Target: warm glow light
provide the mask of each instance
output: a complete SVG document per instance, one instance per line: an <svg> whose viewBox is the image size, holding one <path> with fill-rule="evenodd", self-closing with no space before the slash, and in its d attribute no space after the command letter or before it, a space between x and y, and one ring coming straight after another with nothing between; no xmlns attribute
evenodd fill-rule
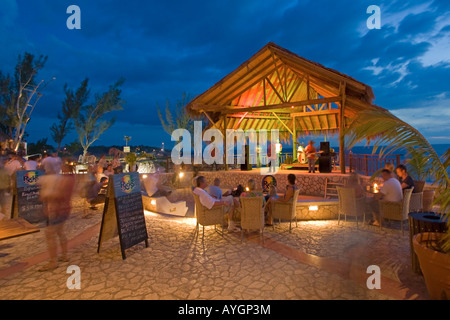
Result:
<svg viewBox="0 0 450 320"><path fill-rule="evenodd" d="M294 109L294 106L291 106L292 109Z"/></svg>
<svg viewBox="0 0 450 320"><path fill-rule="evenodd" d="M150 211L144 210L144 215L147 216L157 217L158 215L155 213Z"/></svg>
<svg viewBox="0 0 450 320"><path fill-rule="evenodd" d="M280 153L282 150L282 146L280 142L279 143L279 139L275 145L276 149L276 153Z"/></svg>
<svg viewBox="0 0 450 320"><path fill-rule="evenodd" d="M374 190L377 190L378 186L375 182L373 186Z"/></svg>
<svg viewBox="0 0 450 320"><path fill-rule="evenodd" d="M151 205L154 206L156 205L156 200L152 199L154 200L151 200Z"/></svg>
<svg viewBox="0 0 450 320"><path fill-rule="evenodd" d="M195 218L191 218L179 217L167 219L168 218L162 218L161 215L151 211L144 210L144 215L147 217L152 217L157 219L160 220L168 221L172 223L173 222L180 224L183 224L191 226L196 226L197 222L197 219Z"/></svg>
<svg viewBox="0 0 450 320"><path fill-rule="evenodd" d="M148 177L145 173L143 176L144 180L145 179Z"/></svg>
<svg viewBox="0 0 450 320"><path fill-rule="evenodd" d="M183 178L184 174L185 173L181 172L179 174L179 178Z"/></svg>
<svg viewBox="0 0 450 320"><path fill-rule="evenodd" d="M309 211L318 211L318 206L316 205L312 206L309 206Z"/></svg>
<svg viewBox="0 0 450 320"><path fill-rule="evenodd" d="M325 227L326 227L334 223L334 222L329 220L327 221L316 220L314 221L308 221L302 222L309 226L318 227L318 228Z"/></svg>
<svg viewBox="0 0 450 320"><path fill-rule="evenodd" d="M249 191L249 187L247 187L244 189L248 192Z"/></svg>

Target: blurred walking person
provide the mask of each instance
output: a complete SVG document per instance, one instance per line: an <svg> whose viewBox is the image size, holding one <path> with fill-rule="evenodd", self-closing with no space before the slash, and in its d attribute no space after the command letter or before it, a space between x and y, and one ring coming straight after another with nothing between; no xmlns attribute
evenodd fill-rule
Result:
<svg viewBox="0 0 450 320"><path fill-rule="evenodd" d="M7 208L6 209L7 200L6 195L10 190L10 177L7 171L4 167L4 165L3 160L0 160L0 208L1 206L0 215L0 220L2 220L6 214Z"/></svg>
<svg viewBox="0 0 450 320"><path fill-rule="evenodd" d="M47 218L46 237L50 259L49 263L38 270L45 271L56 269L58 265L57 256L57 242L58 238L61 248L61 254L59 261L64 262L68 262L67 250L67 239L64 228L65 222L69 217L71 210L71 201L74 190L75 182L75 178L67 166L63 165L63 172L67 174L51 174L40 177L41 191L41 198L44 203L45 211Z"/></svg>
<svg viewBox="0 0 450 320"><path fill-rule="evenodd" d="M61 173L62 165L62 159L58 156L59 155L55 152L50 155L52 156L45 157L41 162L41 167L45 172L48 175L59 174Z"/></svg>
<svg viewBox="0 0 450 320"><path fill-rule="evenodd" d="M38 158L38 156L36 155L31 157L24 163L23 168L25 170L37 170L38 166L38 162L36 161Z"/></svg>

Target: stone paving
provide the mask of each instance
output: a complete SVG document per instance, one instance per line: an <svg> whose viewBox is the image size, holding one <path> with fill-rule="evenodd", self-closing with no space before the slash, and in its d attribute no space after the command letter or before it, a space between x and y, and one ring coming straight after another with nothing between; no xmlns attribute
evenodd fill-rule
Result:
<svg viewBox="0 0 450 320"><path fill-rule="evenodd" d="M67 225L68 238L75 240L69 248L69 263L61 263L56 270L42 273L37 270L45 263L46 244L44 231L0 242L0 270L0 299L224 299L228 300L279 299L428 299L423 278L412 273L409 258L409 237L396 228L380 230L370 226L360 226L357 230L355 222L347 222L338 226L336 220L301 222L289 234L287 222L264 230L265 241L264 245L257 233L247 233L241 243L240 234L225 233L224 238L211 227L206 228L204 239L195 233L195 218L172 217L146 212L146 219L149 236L149 248L141 244L127 250L127 259L122 261L118 238L107 241L97 254L97 246L102 210L86 215L83 202L77 201L73 214ZM367 274L365 269L370 265L379 265L382 275L380 290L369 290L366 285ZM68 265L78 265L81 271L81 290L71 290L67 289Z"/></svg>

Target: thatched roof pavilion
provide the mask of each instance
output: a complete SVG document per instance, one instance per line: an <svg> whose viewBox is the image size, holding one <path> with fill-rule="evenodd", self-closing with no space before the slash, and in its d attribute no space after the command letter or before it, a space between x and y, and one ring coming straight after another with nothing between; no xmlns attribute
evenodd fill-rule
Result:
<svg viewBox="0 0 450 320"><path fill-rule="evenodd" d="M360 111L372 108L384 109L372 104L374 95L371 87L349 76L299 56L273 43L268 43L248 60L205 92L193 99L186 107L189 114L194 115L204 114L210 121L211 125L222 130L229 129L244 129L267 130L278 129L280 138L286 140L292 136L295 145L299 136L322 134L339 134L340 150L344 150L344 130ZM344 164L344 153L340 152L340 162ZM341 166L341 171L345 174L345 166Z"/></svg>

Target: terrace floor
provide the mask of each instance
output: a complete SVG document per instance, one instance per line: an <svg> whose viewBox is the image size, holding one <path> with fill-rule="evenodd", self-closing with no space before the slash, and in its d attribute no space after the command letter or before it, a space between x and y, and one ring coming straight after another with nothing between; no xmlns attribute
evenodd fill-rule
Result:
<svg viewBox="0 0 450 320"><path fill-rule="evenodd" d="M146 212L146 219L149 237L149 248L141 244L127 250L127 259L122 261L118 238L107 241L98 254L97 247L102 210L85 212L82 199L76 199L71 217L65 224L69 241L69 262L59 264L56 270L42 273L37 270L45 263L48 256L44 229L37 233L6 240L0 242L0 299L218 299L428 299L423 278L411 272L409 240L407 233L403 236L396 226L381 231L373 226L356 227L355 223L347 222L338 226L337 220L321 221L302 221L289 234L287 222L264 230L265 244L256 233L246 234L241 242L240 233L225 233L224 238L211 227L206 228L204 239L195 233L195 219L191 217L173 217ZM78 265L81 271L81 290L69 290L66 285L69 275L66 268L70 265ZM366 282L370 275L366 272L369 265L378 265L381 271L381 289L368 290Z"/></svg>

